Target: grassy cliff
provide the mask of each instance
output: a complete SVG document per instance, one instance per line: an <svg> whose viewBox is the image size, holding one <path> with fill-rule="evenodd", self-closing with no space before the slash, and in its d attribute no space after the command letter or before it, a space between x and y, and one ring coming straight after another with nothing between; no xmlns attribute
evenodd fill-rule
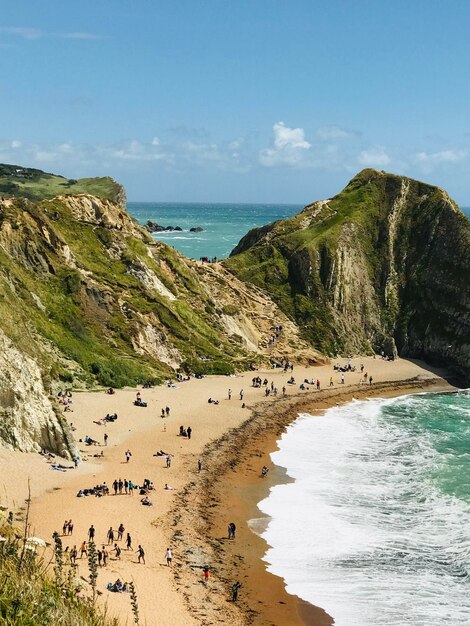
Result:
<svg viewBox="0 0 470 626"><path fill-rule="evenodd" d="M38 200L49 199L60 195L71 194L89 194L99 198L112 200L125 207L125 193L123 187L109 177L73 179L68 179L58 175L47 173L38 169L6 164L0 164L0 195L6 198L22 196L31 200Z"/></svg>
<svg viewBox="0 0 470 626"><path fill-rule="evenodd" d="M319 350L328 354L382 350L391 353L397 348L400 354L425 358L432 362L452 366L463 381L470 380L470 222L442 189L410 179L372 170L364 170L353 179L341 193L331 199L312 203L296 216L250 232L239 243L225 265L241 279L264 287L287 315L301 326L304 336Z"/></svg>
<svg viewBox="0 0 470 626"><path fill-rule="evenodd" d="M32 176L24 183L32 200L22 195L0 199L0 329L16 348L39 364L46 388L58 380L82 386L96 384L119 387L174 376L175 371L199 373L230 373L246 367L249 361L271 353L267 341L271 325L283 315L266 295L250 290L223 268L204 266L188 259L169 246L155 240L137 224L103 184L103 179L82 179L76 185L101 190L102 196L68 193L48 198L66 179L22 168ZM293 336L292 344L302 347L293 324L286 319L286 343Z"/></svg>

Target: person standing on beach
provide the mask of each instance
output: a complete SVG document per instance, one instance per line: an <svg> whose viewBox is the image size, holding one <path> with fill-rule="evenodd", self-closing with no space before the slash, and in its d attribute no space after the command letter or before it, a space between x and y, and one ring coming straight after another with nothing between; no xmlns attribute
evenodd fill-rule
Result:
<svg viewBox="0 0 470 626"><path fill-rule="evenodd" d="M330 378L329 385L331 388L334 384L333 378L332 376Z"/></svg>
<svg viewBox="0 0 470 626"><path fill-rule="evenodd" d="M125 530L123 523L121 523L118 528L118 532L117 541L122 540L123 534Z"/></svg>
<svg viewBox="0 0 470 626"><path fill-rule="evenodd" d="M140 544L139 545L137 551L136 550L138 557L138 563L140 563L142 561L145 566L145 554L144 550Z"/></svg>
<svg viewBox="0 0 470 626"><path fill-rule="evenodd" d="M344 373L342 373L341 376L341 384L343 384L344 386L345 380Z"/></svg>
<svg viewBox="0 0 470 626"><path fill-rule="evenodd" d="M132 455L132 454L129 449L128 449L125 454L126 462L128 463Z"/></svg>
<svg viewBox="0 0 470 626"><path fill-rule="evenodd" d="M104 435L104 445L107 446L108 436L108 435L106 432Z"/></svg>
<svg viewBox="0 0 470 626"><path fill-rule="evenodd" d="M88 538L89 542L93 542L95 535L95 529L93 525L91 525L88 532Z"/></svg>
<svg viewBox="0 0 470 626"><path fill-rule="evenodd" d="M111 526L107 533L108 545L109 545L113 543L114 541L114 531L112 527Z"/></svg>
<svg viewBox="0 0 470 626"><path fill-rule="evenodd" d="M198 472L201 472L202 468L202 462L199 458L197 464L198 468Z"/></svg>
<svg viewBox="0 0 470 626"><path fill-rule="evenodd" d="M241 583L238 581L232 585L232 600L233 602L237 602L238 600L238 592L241 586Z"/></svg>
<svg viewBox="0 0 470 626"><path fill-rule="evenodd" d="M283 385L282 392L283 397L287 396L286 395L286 387L284 386Z"/></svg>
<svg viewBox="0 0 470 626"><path fill-rule="evenodd" d="M192 438L191 437L192 430L190 426L188 426L187 429L187 434L188 440Z"/></svg>
<svg viewBox="0 0 470 626"><path fill-rule="evenodd" d="M373 379L371 375L369 378L369 384L371 385L373 381Z"/></svg>
<svg viewBox="0 0 470 626"><path fill-rule="evenodd" d="M102 548L102 554L103 562L103 566L106 566L108 557L108 552L106 546L103 545Z"/></svg>
<svg viewBox="0 0 470 626"><path fill-rule="evenodd" d="M231 400L232 394L232 390L230 389L228 389L228 399Z"/></svg>
<svg viewBox="0 0 470 626"><path fill-rule="evenodd" d="M118 481L115 479L113 482L114 495L117 495L118 487Z"/></svg>
<svg viewBox="0 0 470 626"><path fill-rule="evenodd" d="M72 564L75 564L77 556L77 552L78 553L76 545L74 545L70 553L70 560Z"/></svg>
<svg viewBox="0 0 470 626"><path fill-rule="evenodd" d="M130 479L129 482L128 486L129 490L129 494L132 495L133 495L134 485L132 481Z"/></svg>
<svg viewBox="0 0 470 626"><path fill-rule="evenodd" d="M243 401L244 394L244 390L242 388L240 391L240 401Z"/></svg>
<svg viewBox="0 0 470 626"><path fill-rule="evenodd" d="M126 548L127 550L131 550L132 548L132 539L130 533L127 533L126 542Z"/></svg>
<svg viewBox="0 0 470 626"><path fill-rule="evenodd" d="M171 549L172 548L168 547L166 552L166 556L167 566L170 567L172 566L172 558L173 558Z"/></svg>
<svg viewBox="0 0 470 626"><path fill-rule="evenodd" d="M87 546L86 541L83 541L82 545L81 543L80 554L81 552L80 557L81 559L85 553L86 557L87 555Z"/></svg>

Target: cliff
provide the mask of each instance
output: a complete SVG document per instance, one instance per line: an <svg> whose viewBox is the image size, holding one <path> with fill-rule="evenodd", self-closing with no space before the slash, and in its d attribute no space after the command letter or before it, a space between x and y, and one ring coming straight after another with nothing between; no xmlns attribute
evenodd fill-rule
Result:
<svg viewBox="0 0 470 626"><path fill-rule="evenodd" d="M261 289L249 288L221 266L190 261L169 246L155 240L128 215L119 202L83 193L33 201L23 197L3 198L0 202L0 342L4 347L0 368L0 442L24 450L34 450L39 446L64 454L70 453L67 429L53 400L58 390L65 385L81 388L98 385L118 387L174 377L176 371L196 373L229 373L246 368L251 361L276 358L287 352L313 362L320 357L299 337L297 328ZM273 347L268 341L272 326L280 323L284 326L283 338ZM31 188L32 196L41 192Z"/></svg>
<svg viewBox="0 0 470 626"><path fill-rule="evenodd" d="M368 169L361 172L336 197L311 204L294 217L251 231L239 242L225 266L242 280L265 288L284 312L301 327L303 336L318 350L329 355L378 351L423 359L431 363L451 368L463 385L470 384L470 222L444 190L404 177Z"/></svg>

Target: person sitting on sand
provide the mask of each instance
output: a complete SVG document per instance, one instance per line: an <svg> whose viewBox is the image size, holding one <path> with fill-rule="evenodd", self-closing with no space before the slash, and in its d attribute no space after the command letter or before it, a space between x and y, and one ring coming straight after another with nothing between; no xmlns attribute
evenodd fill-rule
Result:
<svg viewBox="0 0 470 626"><path fill-rule="evenodd" d="M266 477L269 471L269 468L267 466L263 466L261 473L261 477Z"/></svg>
<svg viewBox="0 0 470 626"><path fill-rule="evenodd" d="M175 489L171 486L167 484L166 483L164 489L167 490L172 490Z"/></svg>
<svg viewBox="0 0 470 626"><path fill-rule="evenodd" d="M141 504L145 506L153 506L153 504L146 495L145 497L141 499Z"/></svg>
<svg viewBox="0 0 470 626"><path fill-rule="evenodd" d="M291 376L289 380L287 382L288 384L295 385L295 380L293 376Z"/></svg>

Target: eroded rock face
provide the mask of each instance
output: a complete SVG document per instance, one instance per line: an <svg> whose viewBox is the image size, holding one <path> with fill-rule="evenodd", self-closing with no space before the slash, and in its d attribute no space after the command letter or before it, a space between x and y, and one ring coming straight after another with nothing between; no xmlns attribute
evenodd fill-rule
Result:
<svg viewBox="0 0 470 626"><path fill-rule="evenodd" d="M6 447L27 452L38 451L43 448L69 458L77 454L66 420L61 416L58 408L54 407L43 384L41 372L34 360L19 352L0 329L0 442Z"/></svg>
<svg viewBox="0 0 470 626"><path fill-rule="evenodd" d="M301 326L303 333L316 348L330 354L341 352L355 353L384 350L388 355L402 354L451 368L463 384L470 384L470 222L444 190L414 180L372 170L365 170L354 178L342 192L333 198L310 205L294 217L251 231L239 242L226 265L240 278L265 288L287 314Z"/></svg>

